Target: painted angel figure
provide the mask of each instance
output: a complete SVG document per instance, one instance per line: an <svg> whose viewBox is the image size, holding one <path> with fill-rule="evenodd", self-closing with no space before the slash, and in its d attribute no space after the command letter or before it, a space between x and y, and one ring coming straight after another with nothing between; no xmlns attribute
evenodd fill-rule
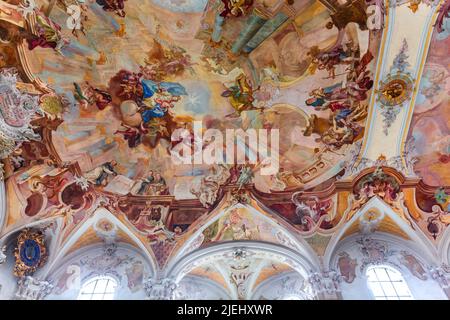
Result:
<svg viewBox="0 0 450 320"><path fill-rule="evenodd" d="M250 7L253 5L253 0L221 0L223 5L223 9L221 13L220 14L221 17L225 18L231 16L237 17L245 15Z"/></svg>
<svg viewBox="0 0 450 320"><path fill-rule="evenodd" d="M115 12L118 16L123 17L127 16L126 15L125 8L125 3L123 3L127 0L96 0L96 3L102 7L104 11L110 11Z"/></svg>
<svg viewBox="0 0 450 320"><path fill-rule="evenodd" d="M249 166L243 166L240 171L240 174L237 183L240 189L243 187L247 184L251 183L254 177L254 173L251 167Z"/></svg>
<svg viewBox="0 0 450 320"><path fill-rule="evenodd" d="M439 10L439 13L436 22L436 29L438 33L441 33L445 31L445 26L444 21L445 19L450 17L450 1L445 1L442 5ZM380 1L382 0L378 0Z"/></svg>
<svg viewBox="0 0 450 320"><path fill-rule="evenodd" d="M96 88L92 86L87 82L82 86L74 82L75 91L74 95L75 99L79 102L80 106L85 109L88 109L89 106L94 105L100 110L104 110L112 101L111 95L107 92L103 90Z"/></svg>
<svg viewBox="0 0 450 320"><path fill-rule="evenodd" d="M217 195L221 185L223 185L230 177L230 173L228 169L225 165L219 165L211 169L211 173L201 179L200 184L191 186L190 192L197 197L204 207L208 208L210 206L214 204L217 199Z"/></svg>
<svg viewBox="0 0 450 320"><path fill-rule="evenodd" d="M104 164L86 173L84 176L88 181L89 182L97 186L105 186L108 182L108 177L112 175L113 176L117 176L118 174L115 170L115 165L116 167L117 163L114 159L113 161L104 163Z"/></svg>
<svg viewBox="0 0 450 320"><path fill-rule="evenodd" d="M225 220L222 225L217 231L211 238L211 241L217 241L226 239L239 240L252 240L253 237L259 233L258 226L249 226L246 218L241 215L238 209L233 209Z"/></svg>
<svg viewBox="0 0 450 320"><path fill-rule="evenodd" d="M73 84L75 88L75 90L74 94L75 100L77 100L81 108L82 107L84 109L88 109L88 105L89 105L91 100L89 96L89 91L87 88L83 89L80 85L74 82Z"/></svg>
<svg viewBox="0 0 450 320"><path fill-rule="evenodd" d="M338 122L333 117L333 126L322 135L321 140L324 144L331 146L338 149L344 145L353 143L354 140L361 130L360 125L356 123L348 122L342 119Z"/></svg>
<svg viewBox="0 0 450 320"><path fill-rule="evenodd" d="M320 70L327 70L330 78L335 79L336 75L335 71L337 65L344 64L350 64L354 58L353 58L355 49L351 45L349 42L345 51L343 45L339 45L327 52L321 52L317 46L312 47L308 55L312 57L312 63Z"/></svg>
<svg viewBox="0 0 450 320"><path fill-rule="evenodd" d="M344 101L348 96L344 87L343 89L341 82L336 84L325 88L320 87L311 91L309 94L311 98L310 98L305 101L306 105L311 106L319 110L324 110L329 109L330 103L338 101Z"/></svg>
<svg viewBox="0 0 450 320"><path fill-rule="evenodd" d="M234 85L230 87L226 87L226 90L222 94L223 97L227 97L231 105L235 111L233 114L227 115L227 117L239 117L243 111L254 110L259 109L254 107L254 103L255 99L254 94L255 91L259 90L259 88L255 90L253 89L252 85L244 74L240 74L235 80Z"/></svg>
<svg viewBox="0 0 450 320"><path fill-rule="evenodd" d="M426 75L428 79L430 84L429 86L425 86L421 91L422 94L428 99L430 99L430 102L433 103L436 97L439 97L439 91L443 89L443 86L445 86L446 80L449 76L444 73L444 71L431 71Z"/></svg>
<svg viewBox="0 0 450 320"><path fill-rule="evenodd" d="M61 50L70 43L70 40L62 35L61 28L58 24L55 23L47 17L41 14L36 14L36 27L38 35L27 36L28 48L31 51L37 47L48 48L52 48L58 53L62 54Z"/></svg>
<svg viewBox="0 0 450 320"><path fill-rule="evenodd" d="M151 210L144 210L132 223L141 231L147 233L147 238L150 242L152 244L160 242L169 241L174 241L175 233L168 230L162 219L156 220L151 220Z"/></svg>
<svg viewBox="0 0 450 320"><path fill-rule="evenodd" d="M122 122L121 126L125 129L121 129L117 130L114 134L122 134L124 139L128 142L128 146L131 148L135 148L141 144L143 136L149 133L149 130L143 127L143 123L142 123L137 127L130 126Z"/></svg>

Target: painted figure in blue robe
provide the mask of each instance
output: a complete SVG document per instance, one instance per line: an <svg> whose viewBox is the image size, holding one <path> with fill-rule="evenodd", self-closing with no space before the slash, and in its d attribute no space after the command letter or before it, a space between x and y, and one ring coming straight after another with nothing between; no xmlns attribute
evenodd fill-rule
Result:
<svg viewBox="0 0 450 320"><path fill-rule="evenodd" d="M349 97L347 93L346 93L344 88L342 88L342 83L338 83L329 87L314 89L310 94L311 98L308 99L304 102L309 106L311 106L320 110L326 109L329 102L339 100L343 100Z"/></svg>
<svg viewBox="0 0 450 320"><path fill-rule="evenodd" d="M168 113L170 109L174 107L174 103L179 101L182 95L188 95L184 87L178 83L166 82L157 83L150 80L142 80L141 82L143 89L143 101L146 106L149 107L142 112L142 116L144 123L148 123L154 118L162 118Z"/></svg>
<svg viewBox="0 0 450 320"><path fill-rule="evenodd" d="M172 95L173 96L179 96L188 95L185 88L180 84L179 83L169 82L162 82L158 83L151 80L147 80L145 79L141 81L141 82L143 89L144 94L143 95L143 99L146 99L151 97L156 93L160 91L166 91Z"/></svg>

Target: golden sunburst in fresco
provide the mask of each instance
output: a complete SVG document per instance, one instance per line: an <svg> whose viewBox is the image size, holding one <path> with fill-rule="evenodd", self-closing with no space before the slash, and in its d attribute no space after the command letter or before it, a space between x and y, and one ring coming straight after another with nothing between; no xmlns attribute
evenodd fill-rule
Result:
<svg viewBox="0 0 450 320"><path fill-rule="evenodd" d="M413 83L411 78L406 74L397 74L393 76L389 75L381 84L378 97L381 103L386 106L397 106L401 104L410 98L412 91L413 87Z"/></svg>

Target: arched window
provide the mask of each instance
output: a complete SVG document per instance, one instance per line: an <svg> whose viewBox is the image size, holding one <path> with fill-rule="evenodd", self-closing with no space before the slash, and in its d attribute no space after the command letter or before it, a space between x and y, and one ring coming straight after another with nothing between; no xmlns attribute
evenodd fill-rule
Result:
<svg viewBox="0 0 450 320"><path fill-rule="evenodd" d="M377 266L369 267L366 272L367 279L368 285L376 301L377 300L410 300L414 299L401 273L397 270L389 266L383 266Z"/></svg>
<svg viewBox="0 0 450 320"><path fill-rule="evenodd" d="M117 281L114 278L106 276L97 276L99 277L92 278L85 282L82 286L78 296L78 300L113 300L114 298L116 289L118 285Z"/></svg>

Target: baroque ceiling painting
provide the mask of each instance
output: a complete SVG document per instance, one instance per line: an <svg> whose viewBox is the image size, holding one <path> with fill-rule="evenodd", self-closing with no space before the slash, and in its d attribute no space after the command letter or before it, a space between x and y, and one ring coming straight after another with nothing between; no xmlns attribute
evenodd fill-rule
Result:
<svg viewBox="0 0 450 320"><path fill-rule="evenodd" d="M0 0L0 299L34 300L123 300L199 300L450 299L450 280L450 4L447 0Z"/></svg>

